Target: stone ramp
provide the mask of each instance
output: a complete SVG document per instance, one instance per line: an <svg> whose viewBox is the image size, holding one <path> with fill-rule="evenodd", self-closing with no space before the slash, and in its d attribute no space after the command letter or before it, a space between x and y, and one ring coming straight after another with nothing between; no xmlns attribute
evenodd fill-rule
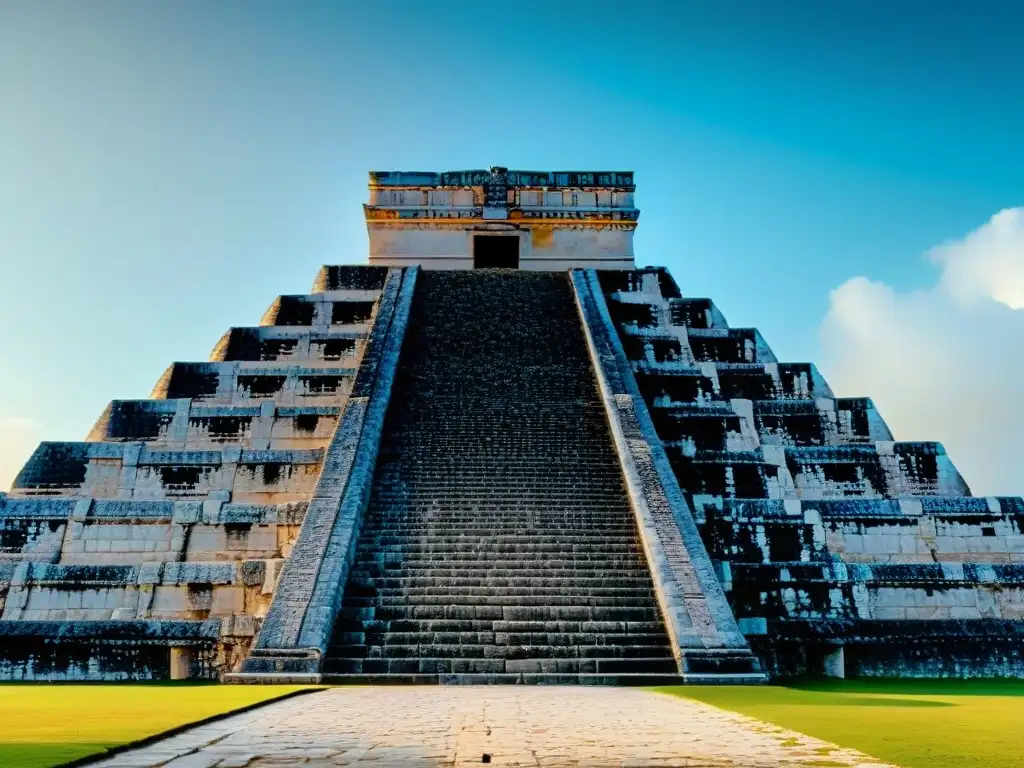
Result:
<svg viewBox="0 0 1024 768"><path fill-rule="evenodd" d="M384 433L370 501L331 646L322 670L327 679L415 682L470 682L645 683L678 680L678 669L663 624L584 341L580 320L566 273L479 272L424 272L418 285Z"/></svg>
<svg viewBox="0 0 1024 768"><path fill-rule="evenodd" d="M492 686L488 687L422 688L369 687L335 688L278 702L182 733L141 749L130 751L97 763L108 768L162 766L214 768L305 765L338 766L402 766L406 768L480 765L487 754L491 765L590 768L633 766L674 768L797 768L828 765L837 768L885 768L885 764L859 752L688 699L626 688Z"/></svg>

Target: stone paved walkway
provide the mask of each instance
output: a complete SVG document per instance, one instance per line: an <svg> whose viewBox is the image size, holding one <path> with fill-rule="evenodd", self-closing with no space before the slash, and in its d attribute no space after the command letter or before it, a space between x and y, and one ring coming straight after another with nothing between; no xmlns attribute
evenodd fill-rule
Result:
<svg viewBox="0 0 1024 768"><path fill-rule="evenodd" d="M124 753L99 764L108 767L169 766L176 768L216 768L303 765L415 768L482 765L599 768L607 766L714 768L816 768L820 766L878 768L884 765L866 755L691 700L626 688L500 687L334 688L282 701L177 735L146 748Z"/></svg>

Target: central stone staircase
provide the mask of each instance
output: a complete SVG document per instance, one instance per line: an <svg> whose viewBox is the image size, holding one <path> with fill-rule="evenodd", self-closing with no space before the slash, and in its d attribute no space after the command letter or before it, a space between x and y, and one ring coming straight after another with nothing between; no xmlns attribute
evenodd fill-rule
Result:
<svg viewBox="0 0 1024 768"><path fill-rule="evenodd" d="M382 439L369 506L323 673L328 681L419 682L642 683L680 682L608 430L567 274L479 270L471 272L424 272L420 277Z"/></svg>

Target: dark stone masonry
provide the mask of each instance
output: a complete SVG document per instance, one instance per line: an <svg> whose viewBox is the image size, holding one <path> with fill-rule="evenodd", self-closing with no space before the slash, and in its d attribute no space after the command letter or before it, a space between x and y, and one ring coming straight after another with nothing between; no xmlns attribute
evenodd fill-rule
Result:
<svg viewBox="0 0 1024 768"><path fill-rule="evenodd" d="M420 278L381 446L372 493L334 636L322 671L332 679L393 679L410 681L561 682L669 679L678 672L659 612L592 371L567 275L560 272L426 272Z"/></svg>
<svg viewBox="0 0 1024 768"><path fill-rule="evenodd" d="M1024 500L974 497L940 444L896 441L868 397L837 397L812 363L779 361L756 328L731 328L711 299L688 297L665 268L635 268L631 239L639 218L632 173L511 171L499 168L442 173L373 172L366 211L371 264L323 267L309 295L277 297L258 326L231 328L206 361L171 364L147 400L113 400L83 442L42 443L0 502L0 680L220 679L234 682L555 683L619 684L756 682L788 675L1015 677L1024 675ZM477 269L500 250L505 269Z"/></svg>

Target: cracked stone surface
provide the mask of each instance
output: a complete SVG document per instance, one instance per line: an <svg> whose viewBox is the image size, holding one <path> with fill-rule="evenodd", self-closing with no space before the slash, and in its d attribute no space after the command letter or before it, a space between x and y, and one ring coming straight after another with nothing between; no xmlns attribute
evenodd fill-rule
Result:
<svg viewBox="0 0 1024 768"><path fill-rule="evenodd" d="M885 768L885 764L863 754L789 730L691 700L626 688L488 686L484 687L399 688L395 687L333 688L274 703L258 709L195 728L140 749L129 751L97 763L109 767L172 766L176 768L217 768L300 765L397 767L482 765L487 754L491 765L596 768L616 766L711 768L799 768L832 767Z"/></svg>

